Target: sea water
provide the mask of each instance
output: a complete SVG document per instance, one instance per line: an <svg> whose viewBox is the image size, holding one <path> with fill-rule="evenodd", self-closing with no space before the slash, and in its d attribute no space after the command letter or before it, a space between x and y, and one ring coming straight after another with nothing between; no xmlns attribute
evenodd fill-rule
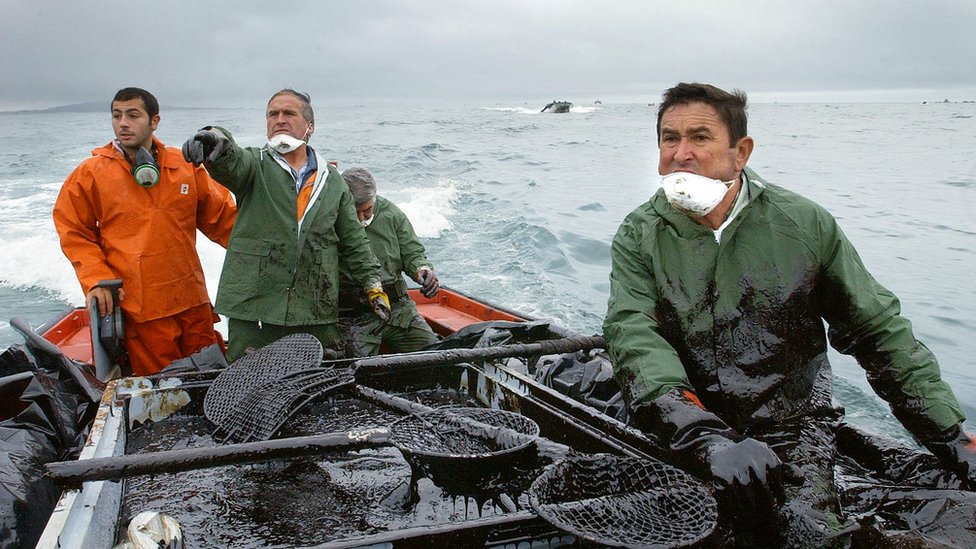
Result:
<svg viewBox="0 0 976 549"><path fill-rule="evenodd" d="M316 131L310 142L327 160L337 160L340 170L359 165L373 172L381 194L397 203L411 219L443 284L491 302L589 334L600 332L609 292L610 242L623 217L657 190L656 108L645 104L576 105L568 114L539 114L540 105L519 104L428 106L401 104L333 106L324 101L316 105ZM749 165L770 181L807 196L831 210L875 277L898 295L919 339L939 356L943 375L963 404L970 429L976 429L976 280L976 103L811 104L756 103L750 106L750 132L757 144ZM20 315L35 327L84 300L72 268L61 252L50 214L62 181L90 151L112 139L108 107L103 113L0 113L0 348L22 340L6 321ZM242 145L262 145L265 132L263 104L251 109L163 109L157 136L176 147L202 126L212 124L228 128ZM853 359L833 353L836 398L854 423L906 438ZM198 246L212 298L216 289L224 251L201 235Z"/></svg>

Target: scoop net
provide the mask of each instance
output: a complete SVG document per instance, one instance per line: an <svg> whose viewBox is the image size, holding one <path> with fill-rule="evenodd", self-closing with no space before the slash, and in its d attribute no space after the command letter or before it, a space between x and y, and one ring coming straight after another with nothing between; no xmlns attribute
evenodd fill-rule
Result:
<svg viewBox="0 0 976 549"><path fill-rule="evenodd" d="M533 483L529 492L530 505L544 519L561 529L578 537L604 546L655 549L685 547L699 542L711 534L716 525L717 509L715 500L701 483L686 473L656 460L600 454L589 456L578 456L552 464Z"/></svg>
<svg viewBox="0 0 976 549"><path fill-rule="evenodd" d="M497 409L461 407L435 408L425 413L408 415L391 425L391 442L403 451L418 456L428 456L441 458L472 459L493 457L523 448L532 443L533 438L539 434L539 426L532 420L519 414ZM499 429L503 430L503 435L497 434Z"/></svg>
<svg viewBox="0 0 976 549"><path fill-rule="evenodd" d="M239 443L271 439L291 417L319 397L340 388L355 385L353 370L321 367L322 347L316 338L307 334L294 334L281 339L239 359L213 381L204 401L204 413L218 428L217 437ZM521 415L500 410L472 408L433 409L373 390L367 391L408 415L396 422L392 442L404 451L418 456L479 458L499 455L528 446L532 439L521 435L537 436L538 425Z"/></svg>
<svg viewBox="0 0 976 549"><path fill-rule="evenodd" d="M214 379L204 398L204 415L226 434L240 431L239 422L243 401L272 390L284 377L292 375L296 376L321 366L323 349L318 339L309 334L293 334L284 337L266 346L245 355L233 363ZM252 439L243 435L238 435L246 439Z"/></svg>
<svg viewBox="0 0 976 549"><path fill-rule="evenodd" d="M315 368L305 371L292 373L280 379L252 389L240 398L225 419L225 425L220 426L228 439L238 442L261 441L271 439L291 417L317 398L325 394L354 383L354 378L349 371L326 368Z"/></svg>

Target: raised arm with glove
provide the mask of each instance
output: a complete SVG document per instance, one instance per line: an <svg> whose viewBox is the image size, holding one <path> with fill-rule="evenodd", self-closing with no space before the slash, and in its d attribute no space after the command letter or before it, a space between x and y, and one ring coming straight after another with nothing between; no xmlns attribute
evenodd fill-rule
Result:
<svg viewBox="0 0 976 549"><path fill-rule="evenodd" d="M206 163L211 163L222 154L224 150L228 147L229 139L221 132L217 129L209 126L203 128L183 144L182 150L184 159L196 166Z"/></svg>

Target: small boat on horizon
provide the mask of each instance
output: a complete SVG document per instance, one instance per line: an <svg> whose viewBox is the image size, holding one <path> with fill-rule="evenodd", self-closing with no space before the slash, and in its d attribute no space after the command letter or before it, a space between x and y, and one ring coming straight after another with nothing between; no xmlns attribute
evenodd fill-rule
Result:
<svg viewBox="0 0 976 549"><path fill-rule="evenodd" d="M556 101L554 100L542 108L540 112L557 113L568 113L573 105L571 102L565 101Z"/></svg>

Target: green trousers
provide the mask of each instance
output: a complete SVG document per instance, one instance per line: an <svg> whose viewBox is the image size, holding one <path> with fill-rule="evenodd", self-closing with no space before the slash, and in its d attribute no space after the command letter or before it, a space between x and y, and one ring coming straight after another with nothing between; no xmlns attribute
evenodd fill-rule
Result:
<svg viewBox="0 0 976 549"><path fill-rule="evenodd" d="M340 333L338 327L334 324L303 325L297 326L283 326L244 320L228 318L228 327L227 360L229 364L238 359L250 349L257 349L273 342L287 335L298 333L309 333L316 337L322 344L324 348L337 348L340 340Z"/></svg>
<svg viewBox="0 0 976 549"><path fill-rule="evenodd" d="M438 341L438 337L419 314L415 315L406 328L384 323L373 314L363 314L352 318L340 318L340 328L346 356L353 357L379 355L381 346L385 346L384 352L397 353L418 351L429 345Z"/></svg>

